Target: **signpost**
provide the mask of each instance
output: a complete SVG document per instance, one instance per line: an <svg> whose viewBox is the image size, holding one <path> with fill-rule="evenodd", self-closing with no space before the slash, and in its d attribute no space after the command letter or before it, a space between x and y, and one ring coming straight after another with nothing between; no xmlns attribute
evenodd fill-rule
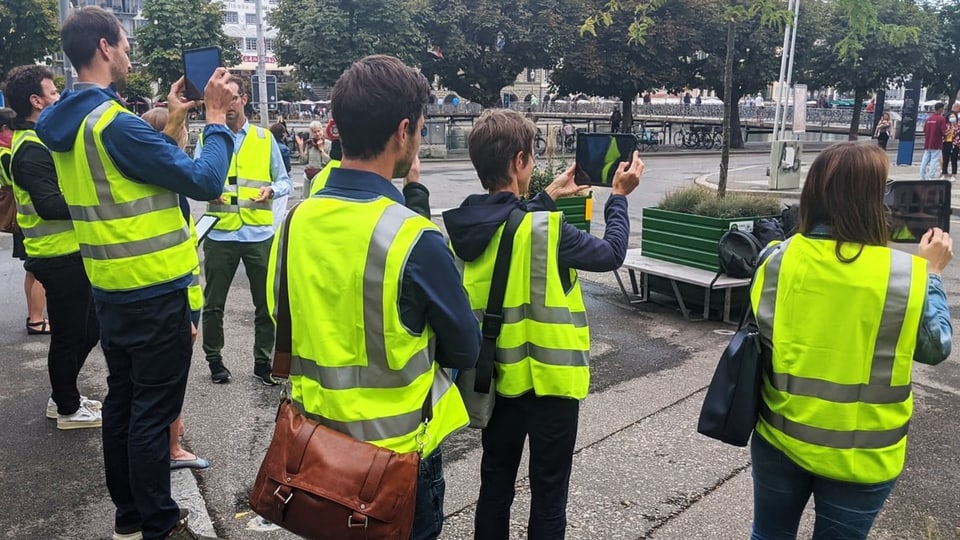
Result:
<svg viewBox="0 0 960 540"><path fill-rule="evenodd" d="M922 81L918 80L913 80L904 84L904 96L901 114L901 121L899 133L899 141L897 157L897 165L912 165L916 134L917 120Z"/></svg>

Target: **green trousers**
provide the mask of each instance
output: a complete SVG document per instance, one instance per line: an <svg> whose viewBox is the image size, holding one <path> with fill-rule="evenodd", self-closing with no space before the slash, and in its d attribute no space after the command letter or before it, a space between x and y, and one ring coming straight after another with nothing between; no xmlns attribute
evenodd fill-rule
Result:
<svg viewBox="0 0 960 540"><path fill-rule="evenodd" d="M268 311L266 296L266 280L269 256L273 238L259 242L214 241L208 238L203 242L205 287L202 317L202 346L207 362L223 362L221 353L224 343L223 321L226 298L239 264L242 260L250 286L251 295L255 309L254 324L254 344L253 357L256 365L270 365L275 339L275 328Z"/></svg>

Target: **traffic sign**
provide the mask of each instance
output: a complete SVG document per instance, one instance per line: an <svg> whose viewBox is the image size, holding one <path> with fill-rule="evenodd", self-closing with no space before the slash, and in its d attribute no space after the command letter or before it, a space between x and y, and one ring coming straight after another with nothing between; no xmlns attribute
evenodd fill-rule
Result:
<svg viewBox="0 0 960 540"><path fill-rule="evenodd" d="M267 93L267 99L268 111L276 111L278 106L277 89L277 79L275 75L266 75ZM260 100L259 89L259 75L253 75L251 81L252 91L251 102L256 111L259 107Z"/></svg>

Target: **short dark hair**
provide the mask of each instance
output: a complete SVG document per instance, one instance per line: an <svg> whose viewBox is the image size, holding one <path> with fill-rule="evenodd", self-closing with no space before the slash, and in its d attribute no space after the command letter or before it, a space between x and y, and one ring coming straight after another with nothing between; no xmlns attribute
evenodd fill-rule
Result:
<svg viewBox="0 0 960 540"><path fill-rule="evenodd" d="M9 101L9 105L21 119L25 119L31 115L33 110L30 100L31 95L43 95L43 90L41 84L44 79L53 80L54 76L51 70L43 66L35 65L26 65L13 68L7 75L5 95Z"/></svg>
<svg viewBox="0 0 960 540"><path fill-rule="evenodd" d="M536 132L534 124L517 111L505 109L488 109L482 113L474 125L468 138L469 155L483 187L488 190L500 188L509 184L510 180L507 174L510 162L515 158L518 152L523 152L526 159L533 159L533 143Z"/></svg>
<svg viewBox="0 0 960 540"><path fill-rule="evenodd" d="M408 134L414 135L418 128L418 119L422 117L430 95L429 83L422 73L405 65L398 58L382 55L371 55L353 63L338 79L332 91L330 108L339 131L344 157L363 160L373 158L383 153L387 142L404 118L409 120Z"/></svg>
<svg viewBox="0 0 960 540"><path fill-rule="evenodd" d="M0 108L0 130L4 127L13 128L13 124L16 118L16 114L13 109L2 107L4 108Z"/></svg>
<svg viewBox="0 0 960 540"><path fill-rule="evenodd" d="M227 84L236 84L238 88L238 93L241 97L247 94L247 92L244 81L239 76L233 75L227 80Z"/></svg>
<svg viewBox="0 0 960 540"><path fill-rule="evenodd" d="M286 136L286 130L283 124L275 123L268 128L278 142L285 140Z"/></svg>
<svg viewBox="0 0 960 540"><path fill-rule="evenodd" d="M938 103L935 103L934 108L935 111L939 111L943 109L944 107L944 103L940 102L936 102Z"/></svg>
<svg viewBox="0 0 960 540"><path fill-rule="evenodd" d="M106 39L109 45L114 46L119 44L121 34L124 30L119 20L114 14L96 6L86 6L72 12L67 18L61 30L61 37L64 51L75 68L83 68L89 66L99 45L100 39Z"/></svg>

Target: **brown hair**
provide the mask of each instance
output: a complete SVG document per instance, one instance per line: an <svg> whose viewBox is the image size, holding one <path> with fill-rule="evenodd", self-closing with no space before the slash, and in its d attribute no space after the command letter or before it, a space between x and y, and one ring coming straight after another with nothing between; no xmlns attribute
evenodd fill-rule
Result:
<svg viewBox="0 0 960 540"><path fill-rule="evenodd" d="M484 111L474 125L468 139L469 155L483 187L488 190L498 189L509 184L510 180L507 174L510 162L515 158L518 152L523 152L525 161L533 158L533 145L536 129L533 123L516 111L501 109L489 109Z"/></svg>
<svg viewBox="0 0 960 540"><path fill-rule="evenodd" d="M89 66L99 46L100 39L105 39L110 46L117 46L120 41L121 34L124 30L119 20L113 13L96 6L87 6L73 11L67 18L61 30L61 39L64 52L75 68L84 68Z"/></svg>
<svg viewBox="0 0 960 540"><path fill-rule="evenodd" d="M423 74L405 65L398 58L382 55L371 55L353 63L338 79L331 93L331 107L334 120L339 131L344 157L362 160L369 160L382 154L388 142L404 118L409 120L408 134L415 135L426 105L430 100L430 86Z"/></svg>
<svg viewBox="0 0 960 540"><path fill-rule="evenodd" d="M144 113L141 118L158 131L162 132L166 127L169 117L169 113L167 109L160 107L156 107ZM185 124L183 129L175 140L180 148L185 148L187 141L187 132Z"/></svg>
<svg viewBox="0 0 960 540"><path fill-rule="evenodd" d="M810 167L802 190L800 202L800 231L808 236L818 224L829 226L831 235L837 241L836 256L841 262L851 262L857 259L864 245L886 246L888 239L887 213L883 200L889 168L888 157L882 149L875 145L846 142L832 145L818 155ZM851 259L840 254L843 243L859 244L861 249Z"/></svg>

